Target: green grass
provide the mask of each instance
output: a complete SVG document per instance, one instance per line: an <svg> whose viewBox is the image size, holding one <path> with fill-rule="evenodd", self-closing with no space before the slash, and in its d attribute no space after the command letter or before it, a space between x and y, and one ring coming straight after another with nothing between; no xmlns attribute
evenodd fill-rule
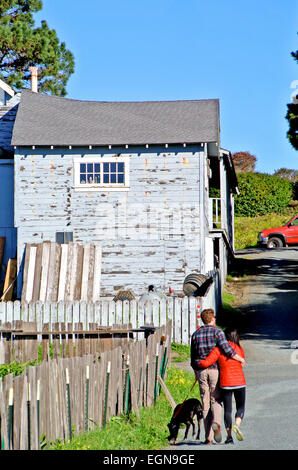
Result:
<svg viewBox="0 0 298 470"><path fill-rule="evenodd" d="M289 208L282 214L271 213L262 216L250 217L235 217L235 249L243 249L248 247L252 247L257 245L257 236L260 231L267 228L272 228L277 227L283 225L292 217L298 213L298 207Z"/></svg>
<svg viewBox="0 0 298 470"><path fill-rule="evenodd" d="M190 359L190 345L183 345L173 342L171 345L171 349L174 354L172 354L172 362L184 362Z"/></svg>
<svg viewBox="0 0 298 470"><path fill-rule="evenodd" d="M51 449L60 450L151 450L164 448L169 444L167 439L168 433L167 423L170 421L173 411L162 390L160 396L155 406L148 408L140 408L140 420L135 414L131 414L127 417L125 416L113 417L110 423L107 424L105 429L95 429L86 433L74 436L72 440L67 442L56 442L50 446ZM187 397L194 382L194 374L179 369L175 366L168 368L168 373L166 384L176 403L181 403ZM195 397L199 398L199 388L197 383L189 397Z"/></svg>
<svg viewBox="0 0 298 470"><path fill-rule="evenodd" d="M232 306L236 300L234 296L224 291L222 298L222 304L218 312L217 317L217 325L224 330L227 327L231 326L237 328L240 333L245 329L245 323L246 321L245 316L241 310Z"/></svg>

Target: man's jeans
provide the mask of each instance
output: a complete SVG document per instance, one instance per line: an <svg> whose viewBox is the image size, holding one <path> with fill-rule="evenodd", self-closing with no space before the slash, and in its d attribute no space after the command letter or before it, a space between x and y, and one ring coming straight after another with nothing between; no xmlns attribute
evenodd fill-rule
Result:
<svg viewBox="0 0 298 470"><path fill-rule="evenodd" d="M205 431L205 439L208 440L213 441L214 434L211 426L213 422L215 422L220 425L221 423L222 408L221 399L221 393L219 385L219 370L214 368L208 369L209 368L194 372L198 380L200 390L203 409L203 415Z"/></svg>

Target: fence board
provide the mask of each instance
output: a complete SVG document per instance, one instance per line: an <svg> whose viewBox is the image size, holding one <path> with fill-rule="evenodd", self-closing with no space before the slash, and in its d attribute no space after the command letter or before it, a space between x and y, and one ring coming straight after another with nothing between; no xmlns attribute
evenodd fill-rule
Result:
<svg viewBox="0 0 298 470"><path fill-rule="evenodd" d="M101 325L104 326L108 326L109 324L109 302L101 301Z"/></svg>
<svg viewBox="0 0 298 470"><path fill-rule="evenodd" d="M0 380L0 414L1 418L0 425L0 431L1 437L4 447L4 449L8 449L8 440L7 436L8 422L8 413L7 402L4 391L4 381Z"/></svg>
<svg viewBox="0 0 298 470"><path fill-rule="evenodd" d="M68 248L68 244L62 244L61 247L61 256L60 273L58 291L58 301L62 301L66 300L65 296L66 282L67 266Z"/></svg>
<svg viewBox="0 0 298 470"><path fill-rule="evenodd" d="M94 264L93 288L93 296L91 300L93 300L93 302L97 301L100 297L100 290L101 274L102 254L102 249L101 245L95 245Z"/></svg>
<svg viewBox="0 0 298 470"><path fill-rule="evenodd" d="M39 446L39 440L37 422L37 368L29 365L28 370L28 383L30 387L30 411L31 433L30 446L31 450L38 450Z"/></svg>
<svg viewBox="0 0 298 470"><path fill-rule="evenodd" d="M39 299L44 302L46 301L47 290L48 274L49 267L50 253L50 242L44 242L42 246L42 254L41 269L41 273L40 292ZM26 250L24 272L25 272L26 265L27 247Z"/></svg>
<svg viewBox="0 0 298 470"><path fill-rule="evenodd" d="M116 323L114 324L120 324L125 323L123 320L123 301L119 300L115 303L116 308L115 319L115 321L110 324Z"/></svg>
<svg viewBox="0 0 298 470"><path fill-rule="evenodd" d="M42 262L42 244L38 244L36 248L35 267L33 275L33 289L32 296L30 300L34 301L38 301L39 299L40 288L41 282Z"/></svg>
<svg viewBox="0 0 298 470"><path fill-rule="evenodd" d="M87 299L85 299L89 302L92 301L93 297L93 285L94 279L95 259L95 247L96 246L92 245L90 246L89 261L88 279L87 294Z"/></svg>
<svg viewBox="0 0 298 470"><path fill-rule="evenodd" d="M83 263L82 270L82 277L81 286L82 284L81 292L81 296L82 300L88 300L88 289L89 269L90 248L90 244L85 244L84 247Z"/></svg>
<svg viewBox="0 0 298 470"><path fill-rule="evenodd" d="M11 322L13 321L14 317L14 306L12 301L8 301L7 303L6 310L6 321Z"/></svg>
<svg viewBox="0 0 298 470"><path fill-rule="evenodd" d="M56 302L58 294L59 276L60 264L61 250L61 246L53 242L51 244L50 251L49 270L47 290L47 301L52 302Z"/></svg>

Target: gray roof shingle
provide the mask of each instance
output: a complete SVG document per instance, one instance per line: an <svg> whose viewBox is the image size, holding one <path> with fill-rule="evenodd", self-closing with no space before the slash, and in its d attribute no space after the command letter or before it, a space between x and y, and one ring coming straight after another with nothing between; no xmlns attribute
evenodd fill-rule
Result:
<svg viewBox="0 0 298 470"><path fill-rule="evenodd" d="M13 107L5 106L0 106L0 148L5 152L13 154L13 148L11 144L12 133L17 111L17 105Z"/></svg>
<svg viewBox="0 0 298 470"><path fill-rule="evenodd" d="M30 145L59 146L71 145L76 146L95 145L102 146L106 145L180 143L219 142L219 99L174 101L116 102L82 101L31 92L25 89L22 93L12 137L12 145L26 146Z"/></svg>

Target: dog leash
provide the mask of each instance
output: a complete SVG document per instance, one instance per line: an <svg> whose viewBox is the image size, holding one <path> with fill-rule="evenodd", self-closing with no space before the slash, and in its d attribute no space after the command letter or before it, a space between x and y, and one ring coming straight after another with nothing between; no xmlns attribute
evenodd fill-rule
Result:
<svg viewBox="0 0 298 470"><path fill-rule="evenodd" d="M196 378L194 383L191 388L188 394L176 412L173 417L174 418L178 415L181 409L189 396L193 389L198 379Z"/></svg>

